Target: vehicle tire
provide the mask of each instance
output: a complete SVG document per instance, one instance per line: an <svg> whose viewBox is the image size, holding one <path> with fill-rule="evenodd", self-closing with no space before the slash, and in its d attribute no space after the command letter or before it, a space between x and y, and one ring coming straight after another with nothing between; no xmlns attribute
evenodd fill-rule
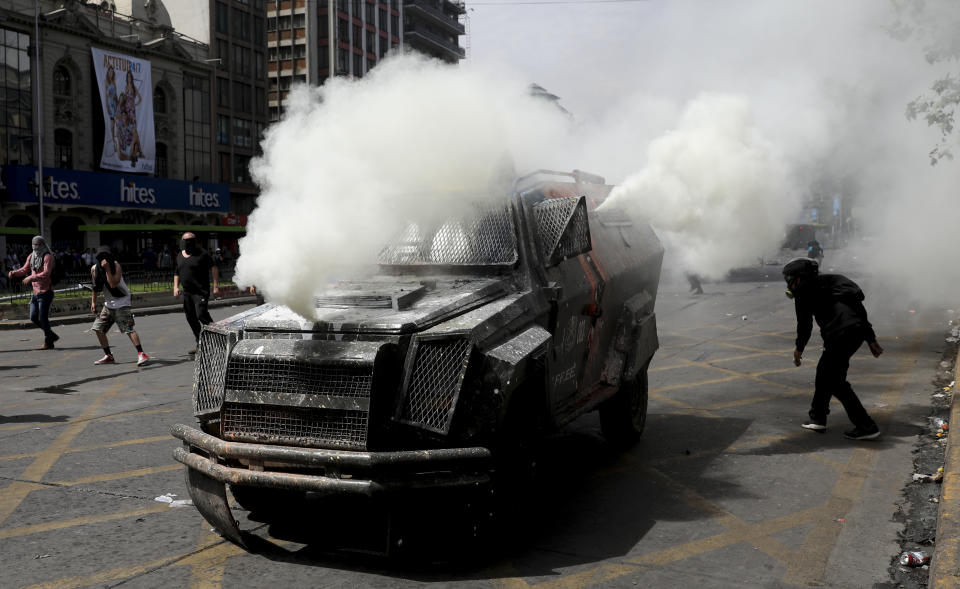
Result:
<svg viewBox="0 0 960 589"><path fill-rule="evenodd" d="M230 484L230 490L237 504L252 513L262 514L277 515L293 511L304 501L305 495L299 492L280 489L236 485Z"/></svg>
<svg viewBox="0 0 960 589"><path fill-rule="evenodd" d="M600 405L599 412L602 432L608 443L620 449L627 449L638 441L644 429L647 414L648 398L648 384L646 367L629 381L623 382L615 395Z"/></svg>

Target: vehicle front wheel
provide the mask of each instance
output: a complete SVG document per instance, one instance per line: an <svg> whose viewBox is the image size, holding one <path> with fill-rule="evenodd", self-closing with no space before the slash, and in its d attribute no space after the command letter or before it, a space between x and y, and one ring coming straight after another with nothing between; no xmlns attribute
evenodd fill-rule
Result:
<svg viewBox="0 0 960 589"><path fill-rule="evenodd" d="M627 449L638 441L644 429L647 414L648 396L648 386L647 371L645 367L630 381L623 382L615 395L600 405L599 410L602 434L610 444L621 449Z"/></svg>

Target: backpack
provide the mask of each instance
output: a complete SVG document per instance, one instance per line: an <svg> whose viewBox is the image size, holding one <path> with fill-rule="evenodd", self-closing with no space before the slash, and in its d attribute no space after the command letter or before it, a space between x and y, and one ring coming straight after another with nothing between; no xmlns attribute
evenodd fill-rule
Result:
<svg viewBox="0 0 960 589"><path fill-rule="evenodd" d="M61 282L65 275L65 269L63 264L51 253L52 266L51 277L51 285L55 286Z"/></svg>

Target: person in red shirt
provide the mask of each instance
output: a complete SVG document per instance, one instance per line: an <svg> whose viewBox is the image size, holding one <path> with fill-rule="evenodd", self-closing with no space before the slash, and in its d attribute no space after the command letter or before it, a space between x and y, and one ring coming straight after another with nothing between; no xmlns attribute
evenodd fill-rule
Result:
<svg viewBox="0 0 960 589"><path fill-rule="evenodd" d="M43 237L38 235L32 238L32 252L20 269L13 270L8 273L8 278L18 278L23 277L23 284L32 284L33 294L30 300L30 320L44 331L45 342L37 350L47 350L54 349L54 343L60 337L52 331L49 321L49 311L54 295L52 283L52 277L54 258Z"/></svg>

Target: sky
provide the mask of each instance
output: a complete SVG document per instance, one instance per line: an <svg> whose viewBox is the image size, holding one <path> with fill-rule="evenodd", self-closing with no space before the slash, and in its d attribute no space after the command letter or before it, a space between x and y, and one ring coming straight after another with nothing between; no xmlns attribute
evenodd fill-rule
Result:
<svg viewBox="0 0 960 589"><path fill-rule="evenodd" d="M804 220L804 203L813 195L845 198L854 205L845 214L858 228L857 270L872 274L906 299L949 300L960 276L947 219L960 218L957 162L947 161L932 167L927 154L939 137L923 123L905 119L906 103L925 91L945 67L926 63L920 43L893 38L888 29L897 16L884 0L725 0L653 0L634 2L469 0L468 59L454 67L413 55L393 55L361 79L335 78L319 88L296 87L283 120L269 129L251 169L262 191L241 246L238 281L259 286L269 298L310 315L313 295L335 281L342 266L373 260L385 240L416 216L422 224L464 212L464 194L501 195L513 176L537 169L588 170L617 185L605 206L619 207L637 220L651 223L667 247L668 266L719 280L733 267L748 265L777 252L785 224ZM960 2L937 0L930 4L943 22L960 22ZM295 272L277 272L277 252L303 252ZM527 91L533 82L557 95L570 116Z"/></svg>

